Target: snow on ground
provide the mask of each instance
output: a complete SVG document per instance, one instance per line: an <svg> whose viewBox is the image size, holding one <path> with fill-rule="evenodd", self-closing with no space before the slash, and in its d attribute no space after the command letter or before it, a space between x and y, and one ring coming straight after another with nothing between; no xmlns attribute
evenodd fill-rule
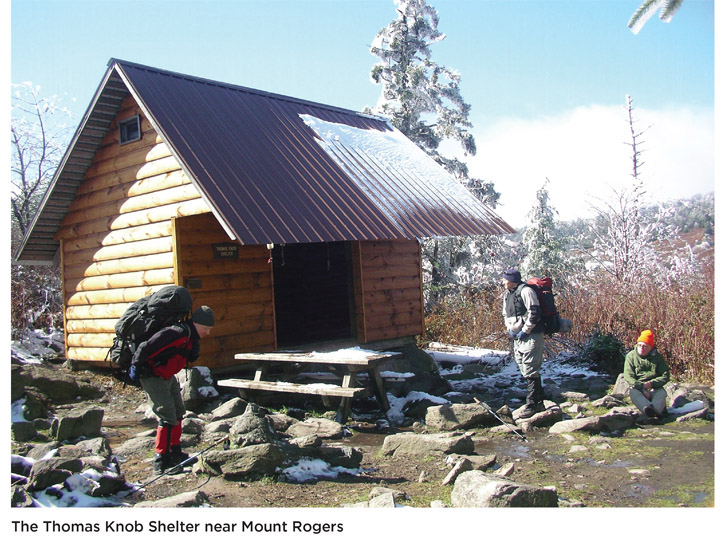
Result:
<svg viewBox="0 0 723 544"><path fill-rule="evenodd" d="M36 364L40 363L42 359L56 357L64 352L64 335L62 331L54 330L49 333L39 330L34 330L26 333L21 340L16 340L11 342L11 355L21 363L30 364Z"/></svg>
<svg viewBox="0 0 723 544"><path fill-rule="evenodd" d="M300 483L317 480L321 478L332 479L337 477L341 474L347 474L358 475L366 471L361 468L355 469L351 469L339 466L332 466L321 459L316 459L305 457L300 459L297 463L285 469L278 471L288 482Z"/></svg>

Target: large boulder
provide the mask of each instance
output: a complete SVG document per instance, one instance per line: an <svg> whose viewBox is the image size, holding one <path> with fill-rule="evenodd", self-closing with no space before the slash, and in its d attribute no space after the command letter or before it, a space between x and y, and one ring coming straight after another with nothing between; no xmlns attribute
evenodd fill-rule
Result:
<svg viewBox="0 0 723 544"><path fill-rule="evenodd" d="M409 455L448 454L456 453L463 454L472 454L474 450L474 444L470 435L453 432L436 434L421 434L409 432L386 436L382 446L382 454L387 455Z"/></svg>
<svg viewBox="0 0 723 544"><path fill-rule="evenodd" d="M548 433L557 434L570 433L578 431L589 432L587 433L595 434L599 433L603 426L599 416L592 416L586 417L559 421L551 426Z"/></svg>
<svg viewBox="0 0 723 544"><path fill-rule="evenodd" d="M92 408L81 408L72 410L65 415L54 421L52 425L51 432L54 439L58 441L62 441L75 439L83 437L95 437L100 435L102 421L104 414L104 409Z"/></svg>
<svg viewBox="0 0 723 544"><path fill-rule="evenodd" d="M214 386L214 382L208 367L192 367L186 372L182 372L177 375L179 379L179 383L181 387L181 393L184 404L187 409L194 410L209 400L218 397L219 393Z"/></svg>
<svg viewBox="0 0 723 544"><path fill-rule="evenodd" d="M472 508L485 507L558 507L558 495L554 488L543 488L517 483L507 478L473 470L461 473L456 478L451 496L451 502L454 507Z"/></svg>
<svg viewBox="0 0 723 544"><path fill-rule="evenodd" d="M236 419L230 429L229 439L231 444L235 446L240 447L273 442L276 438L271 422L267 417L267 411L255 404L250 403L243 414Z"/></svg>
<svg viewBox="0 0 723 544"><path fill-rule="evenodd" d="M490 412L479 404L475 403L467 404L451 403L453 404L437 405L428 407L426 413L425 422L428 429L434 431L451 431L493 425L498 422Z"/></svg>
<svg viewBox="0 0 723 544"><path fill-rule="evenodd" d="M293 424L286 429L286 434L294 438L299 438L304 436L315 435L322 439L333 439L342 438L344 433L342 424L323 418L311 418L304 421L298 422Z"/></svg>
<svg viewBox="0 0 723 544"><path fill-rule="evenodd" d="M273 475L278 467L283 463L284 457L279 446L272 444L260 444L227 450L212 450L202 455L200 463L194 464L194 471L204 472L216 475L222 475L225 479L234 480L269 475Z"/></svg>

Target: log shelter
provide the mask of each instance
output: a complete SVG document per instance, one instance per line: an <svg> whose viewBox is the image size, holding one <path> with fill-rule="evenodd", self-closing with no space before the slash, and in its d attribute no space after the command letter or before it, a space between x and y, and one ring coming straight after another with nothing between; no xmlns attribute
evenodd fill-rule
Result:
<svg viewBox="0 0 723 544"><path fill-rule="evenodd" d="M203 339L198 364L219 371L237 366L236 353L269 352L293 346L339 342L351 345L388 345L423 334L422 264L420 242L422 238L514 232L512 228L385 120L344 109L118 60L113 58L67 150L14 261L23 264L59 263L62 275L66 358L105 366L116 320L132 302L166 285L185 285L194 297L194 306L212 306L217 322L210 337Z"/></svg>

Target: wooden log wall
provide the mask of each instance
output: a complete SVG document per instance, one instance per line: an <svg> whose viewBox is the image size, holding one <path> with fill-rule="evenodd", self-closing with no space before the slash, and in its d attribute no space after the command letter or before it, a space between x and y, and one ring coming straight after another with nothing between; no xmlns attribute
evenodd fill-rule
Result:
<svg viewBox="0 0 723 544"><path fill-rule="evenodd" d="M363 343L423 334L423 315L421 261L421 248L417 240L387 240L389 241L357 242L353 251L354 261L354 277L357 335L358 342Z"/></svg>
<svg viewBox="0 0 723 544"><path fill-rule="evenodd" d="M194 308L204 305L211 307L216 317L216 323L209 338L204 339L201 344L201 354L196 364L213 368L238 365L234 358L235 353L250 351L273 351L276 347L272 269L270 261L271 251L265 246L258 245L246 246L237 245L238 257L230 259L214 258L213 244L234 244L211 213L176 219L176 245L178 252L178 276L181 284L188 288L194 298Z"/></svg>
<svg viewBox="0 0 723 544"><path fill-rule="evenodd" d="M114 324L130 303L166 285L176 284L173 223L174 218L210 212L209 208L183 172L167 146L144 117L130 95L122 104L98 150L55 237L61 242L62 268L65 312L66 356L71 359L98 362L104 361L114 335ZM123 145L119 144L118 122L141 113L142 139Z"/></svg>

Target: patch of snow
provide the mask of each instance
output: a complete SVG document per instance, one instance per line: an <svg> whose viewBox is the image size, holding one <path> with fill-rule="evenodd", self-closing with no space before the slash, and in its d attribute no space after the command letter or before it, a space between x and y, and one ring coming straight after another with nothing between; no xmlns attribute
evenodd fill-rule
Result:
<svg viewBox="0 0 723 544"><path fill-rule="evenodd" d="M301 483L319 479L320 478L336 478L341 474L348 474L357 475L365 471L361 468L353 469L337 466L332 466L328 463L320 459L315 459L303 457L295 464L285 469L281 470L281 474L289 481L297 483Z"/></svg>
<svg viewBox="0 0 723 544"><path fill-rule="evenodd" d="M405 405L411 402L423 400L429 400L439 405L446 404L450 404L449 400L422 392L418 391L411 391L407 396L399 398L387 393L387 397L390 405L390 409L386 415L389 421L395 424L400 424L404 419L403 409Z"/></svg>
<svg viewBox="0 0 723 544"><path fill-rule="evenodd" d="M696 411L701 410L707 406L702 400L697 400L688 403L682 406L675 408L668 408L668 413L675 415L681 415Z"/></svg>
<svg viewBox="0 0 723 544"><path fill-rule="evenodd" d="M23 412L24 402L24 398L22 398L17 400L11 404L11 422L22 422L27 421L24 416Z"/></svg>

